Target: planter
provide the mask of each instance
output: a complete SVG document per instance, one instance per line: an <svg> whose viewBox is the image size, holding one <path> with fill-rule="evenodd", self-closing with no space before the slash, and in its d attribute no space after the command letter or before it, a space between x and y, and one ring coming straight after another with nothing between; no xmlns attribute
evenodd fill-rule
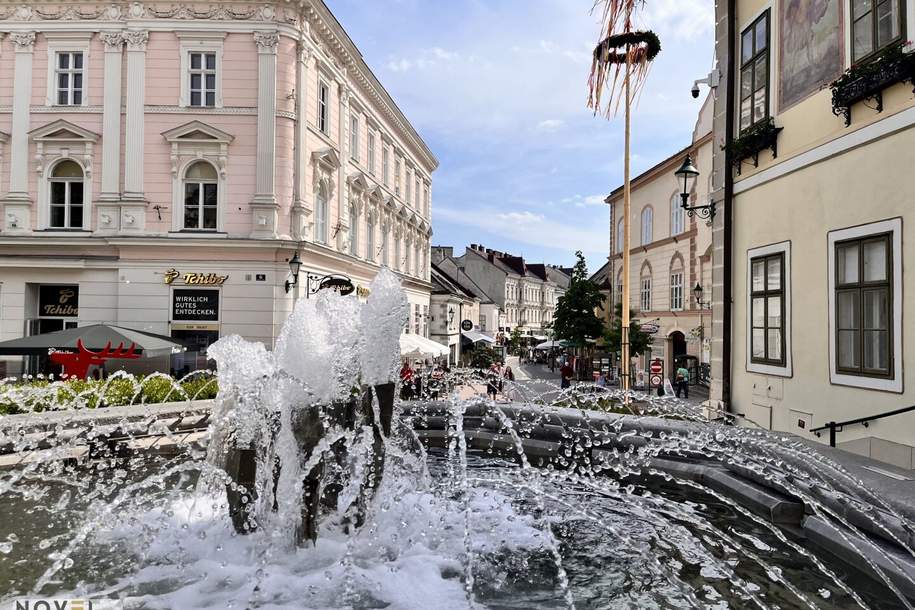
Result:
<svg viewBox="0 0 915 610"><path fill-rule="evenodd" d="M915 54L904 52L901 45L896 45L885 50L870 62L853 66L838 79L831 84L832 96L832 111L837 116L844 116L846 127L851 124L851 109L854 104L870 100L874 101L874 109L878 112L882 112L883 108L882 94L885 89L897 83L908 81L913 85L913 93L915 93Z"/></svg>
<svg viewBox="0 0 915 610"><path fill-rule="evenodd" d="M748 159L752 159L753 166L758 168L758 158L760 152L767 149L771 150L773 158L777 158L778 151L777 144L777 137L783 128L775 126L773 118L769 118L749 128L738 137L733 140L725 147L732 155L732 162L739 176L741 172L741 165Z"/></svg>

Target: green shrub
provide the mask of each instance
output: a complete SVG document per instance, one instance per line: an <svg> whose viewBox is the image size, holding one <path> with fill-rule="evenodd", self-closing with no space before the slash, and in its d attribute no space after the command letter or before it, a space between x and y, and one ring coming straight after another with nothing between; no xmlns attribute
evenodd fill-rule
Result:
<svg viewBox="0 0 915 610"><path fill-rule="evenodd" d="M147 403L158 403L179 401L187 399L187 395L183 388L173 378L163 375L157 375L147 376L142 382L142 402Z"/></svg>
<svg viewBox="0 0 915 610"><path fill-rule="evenodd" d="M198 375L181 383L188 397L192 400L205 400L215 398L218 392L218 386L216 377L207 375Z"/></svg>

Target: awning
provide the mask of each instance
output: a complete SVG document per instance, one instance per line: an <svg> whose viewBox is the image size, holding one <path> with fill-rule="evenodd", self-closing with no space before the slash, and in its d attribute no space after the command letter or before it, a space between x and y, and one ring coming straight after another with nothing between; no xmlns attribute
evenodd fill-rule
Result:
<svg viewBox="0 0 915 610"><path fill-rule="evenodd" d="M447 355L450 353L449 347L436 342L416 334L401 334L399 339L400 345L401 355L413 357L439 357Z"/></svg>
<svg viewBox="0 0 915 610"><path fill-rule="evenodd" d="M47 355L50 349L78 351L78 340L86 349L96 352L102 351L107 347L115 349L120 345L126 351L131 345L135 346L134 352L149 357L163 356L176 352L182 352L187 349L181 342L168 337L134 329L104 324L95 324L0 342L0 355Z"/></svg>
<svg viewBox="0 0 915 610"><path fill-rule="evenodd" d="M545 341L549 338L545 336L538 336L536 335L532 338L538 341Z"/></svg>
<svg viewBox="0 0 915 610"><path fill-rule="evenodd" d="M462 331L462 336L467 339L472 343L486 342L487 343L495 343L495 339L481 332L472 330L470 331Z"/></svg>
<svg viewBox="0 0 915 610"><path fill-rule="evenodd" d="M550 349L567 347L567 342L563 340L556 341L552 340L538 344L534 349L541 350L546 350Z"/></svg>

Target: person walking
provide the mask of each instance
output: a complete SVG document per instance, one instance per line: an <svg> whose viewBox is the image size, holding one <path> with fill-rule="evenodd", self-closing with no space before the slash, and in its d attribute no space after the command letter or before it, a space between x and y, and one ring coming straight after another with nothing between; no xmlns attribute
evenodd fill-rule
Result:
<svg viewBox="0 0 915 610"><path fill-rule="evenodd" d="M404 361L400 374L401 386L401 400L410 400L413 396L413 390L414 372L408 361Z"/></svg>
<svg viewBox="0 0 915 610"><path fill-rule="evenodd" d="M689 370L681 365L676 372L676 397L681 398L681 391L683 394L683 398L688 400L689 386Z"/></svg>
<svg viewBox="0 0 915 610"><path fill-rule="evenodd" d="M501 370L499 368L498 363L494 362L489 368L486 375L487 381L487 397L495 401L496 397L498 393L501 374Z"/></svg>
<svg viewBox="0 0 915 610"><path fill-rule="evenodd" d="M562 364L560 368L561 382L561 388L563 389L567 388L571 386L571 381L574 375L574 371L568 360Z"/></svg>

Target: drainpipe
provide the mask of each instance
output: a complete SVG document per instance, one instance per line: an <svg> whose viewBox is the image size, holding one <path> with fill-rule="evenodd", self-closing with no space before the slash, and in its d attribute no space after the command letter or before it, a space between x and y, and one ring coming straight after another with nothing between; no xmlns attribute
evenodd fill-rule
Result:
<svg viewBox="0 0 915 610"><path fill-rule="evenodd" d="M732 345L732 273L733 193L734 184L732 166L732 154L728 148L725 148L725 174L723 211L723 258L724 270L723 293L723 334L722 357L722 399L728 412L732 412L731 397ZM726 119L725 144L730 143L734 137L735 110L734 103L736 0L728 0L727 31L727 73L725 93L726 97Z"/></svg>

